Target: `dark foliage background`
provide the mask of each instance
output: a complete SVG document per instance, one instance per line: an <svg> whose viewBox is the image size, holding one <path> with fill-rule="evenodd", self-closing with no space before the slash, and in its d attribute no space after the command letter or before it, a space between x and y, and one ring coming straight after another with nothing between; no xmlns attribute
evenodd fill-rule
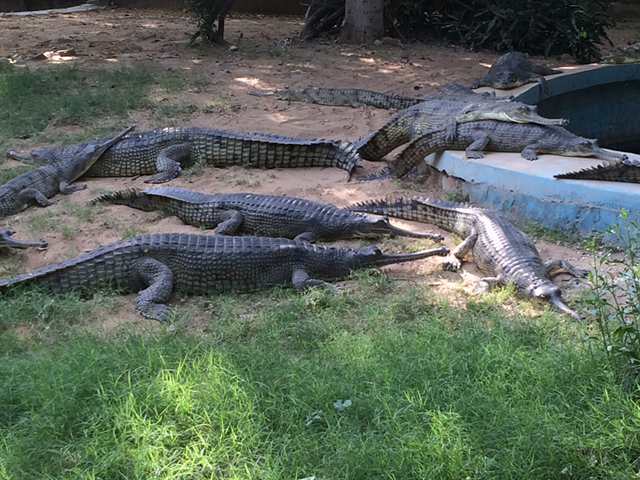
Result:
<svg viewBox="0 0 640 480"><path fill-rule="evenodd" d="M599 45L608 40L606 29L614 24L609 14L610 1L576 0L387 0L385 11L386 30L388 35L408 40L439 38L462 44L471 49L485 48L503 52L515 50L535 55L552 56L570 53L577 61L585 63L600 59ZM312 0L304 31L303 39L312 38L327 30L335 30L342 18L336 14L338 8L344 9L344 0ZM320 8L327 10L319 14Z"/></svg>

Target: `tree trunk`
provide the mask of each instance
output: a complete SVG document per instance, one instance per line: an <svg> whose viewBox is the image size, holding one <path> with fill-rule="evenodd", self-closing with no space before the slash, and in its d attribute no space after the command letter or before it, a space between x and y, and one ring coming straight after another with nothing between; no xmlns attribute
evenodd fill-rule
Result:
<svg viewBox="0 0 640 480"><path fill-rule="evenodd" d="M340 42L344 43L367 44L372 44L374 40L382 38L384 31L384 18L383 14L384 4L384 0L346 0L345 21L341 33Z"/></svg>

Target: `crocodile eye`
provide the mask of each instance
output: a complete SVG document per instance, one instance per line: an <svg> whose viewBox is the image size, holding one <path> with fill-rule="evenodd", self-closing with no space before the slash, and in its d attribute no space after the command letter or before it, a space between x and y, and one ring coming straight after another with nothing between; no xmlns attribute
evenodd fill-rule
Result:
<svg viewBox="0 0 640 480"><path fill-rule="evenodd" d="M590 141L586 140L580 142L580 146L585 147L589 147L593 144Z"/></svg>

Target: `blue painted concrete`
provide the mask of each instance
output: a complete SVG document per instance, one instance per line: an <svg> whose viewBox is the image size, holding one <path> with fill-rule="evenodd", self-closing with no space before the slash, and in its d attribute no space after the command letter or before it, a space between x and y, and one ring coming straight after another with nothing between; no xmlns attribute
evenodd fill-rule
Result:
<svg viewBox="0 0 640 480"><path fill-rule="evenodd" d="M466 159L463 152L447 151L427 157L426 161L437 169L465 181L462 187L464 194L469 196L471 203L486 206L491 206L506 213L509 218L517 223L538 222L548 227L588 234L595 231L602 231L618 220L620 209L624 207L629 213L630 218L640 219L640 185L611 182L557 180L553 178L554 173L590 167L601 162L594 159L561 157L553 155L542 155L537 161L529 162L515 153L503 153L487 152L485 159Z"/></svg>
<svg viewBox="0 0 640 480"><path fill-rule="evenodd" d="M603 231L610 225L617 222L621 208L626 208L631 219L640 219L640 185L628 183L567 180L553 179L554 174L577 170L601 164L603 160L542 155L538 161L530 162L522 158L519 153L488 153L484 159L466 159L463 152L448 151L427 157L426 161L439 170L465 181L462 188L472 203L495 207L517 222L535 221L549 227L584 233ZM547 77L552 96L564 94L572 90L597 87L606 83L617 82L612 91L618 94L600 101L602 94L590 95L578 102L570 101L582 109L572 123L612 131L612 125L624 123L640 133L640 91L632 88L628 98L621 93L626 81L640 86L640 64L582 67L573 72ZM538 84L524 86L514 92L517 100L534 105L540 99ZM624 105L615 107L616 114L609 114L605 106L621 98ZM496 91L500 95L511 94L515 91ZM552 97L548 102L551 107L556 98ZM640 159L639 155L628 155Z"/></svg>

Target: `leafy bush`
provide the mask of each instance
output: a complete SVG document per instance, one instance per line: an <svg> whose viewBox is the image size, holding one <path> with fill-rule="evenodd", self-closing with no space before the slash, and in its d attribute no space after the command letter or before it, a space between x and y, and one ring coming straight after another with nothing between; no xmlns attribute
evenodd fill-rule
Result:
<svg viewBox="0 0 640 480"><path fill-rule="evenodd" d="M470 48L482 47L495 49L501 52L514 50L539 55L549 56L570 53L578 62L588 62L602 58L596 45L601 43L601 39L608 39L605 29L613 25L613 21L605 12L604 5L586 4L584 0L448 0L444 3L442 26L447 37L456 41L462 41Z"/></svg>
<svg viewBox="0 0 640 480"><path fill-rule="evenodd" d="M605 351L613 361L622 363L629 374L628 379L632 379L634 384L639 378L640 370L640 221L629 221L626 211L622 210L620 217L621 221L608 228L606 233L620 240L625 248L623 258L617 258L610 249L600 257L597 253L597 243L595 239L588 243L594 259L593 265L594 269L588 276L592 287L591 297L587 301L590 312L594 317L600 334L600 340ZM603 266L614 267L610 272L603 272Z"/></svg>
<svg viewBox="0 0 640 480"><path fill-rule="evenodd" d="M234 0L187 0L186 3L188 9L195 18L198 25L198 29L188 42L191 43L201 36L203 40L207 40L216 43L222 43L224 35L224 19L228 12Z"/></svg>

